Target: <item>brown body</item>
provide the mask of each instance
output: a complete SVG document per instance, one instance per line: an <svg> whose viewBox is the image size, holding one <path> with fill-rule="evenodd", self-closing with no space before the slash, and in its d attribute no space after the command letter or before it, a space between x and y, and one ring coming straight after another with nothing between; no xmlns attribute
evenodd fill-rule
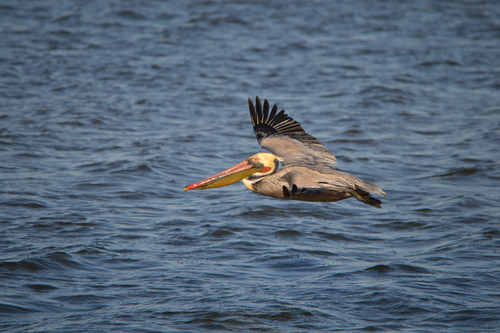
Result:
<svg viewBox="0 0 500 333"><path fill-rule="evenodd" d="M377 185L341 171L335 169L331 164L336 164L336 157L324 147L319 140L305 132L301 125L283 112L278 113L276 104L269 114L269 103L265 99L264 110L258 97L256 98L256 109L249 98L249 106L254 130L260 145L274 153L260 153L253 156L231 168L201 181L185 187L185 190L211 188L229 185L240 180L251 190L257 193L271 197L304 201L327 202L333 202L353 197L368 205L381 208L381 201L372 197L370 193L385 196L385 192ZM283 167L279 169L280 161Z"/></svg>
<svg viewBox="0 0 500 333"><path fill-rule="evenodd" d="M376 185L362 180L349 174L342 172L330 167L317 168L297 165L286 166L274 173L267 176L254 179L250 177L243 179L243 183L251 190L257 193L268 196L283 199L289 199L302 201L321 202L334 202L349 198L353 196L359 200L369 205L376 206L380 206L381 202L376 199L371 197L368 193L378 193L384 196L384 192Z"/></svg>

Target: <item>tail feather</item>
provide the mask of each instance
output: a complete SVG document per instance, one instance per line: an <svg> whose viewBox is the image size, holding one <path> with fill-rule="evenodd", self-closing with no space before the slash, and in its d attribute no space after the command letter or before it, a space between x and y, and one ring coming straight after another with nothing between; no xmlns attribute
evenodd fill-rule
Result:
<svg viewBox="0 0 500 333"><path fill-rule="evenodd" d="M361 202L362 202L370 206L372 206L377 208L381 208L382 201L378 199L372 197L370 194L363 191L357 190L353 190L355 191L352 191L353 196Z"/></svg>

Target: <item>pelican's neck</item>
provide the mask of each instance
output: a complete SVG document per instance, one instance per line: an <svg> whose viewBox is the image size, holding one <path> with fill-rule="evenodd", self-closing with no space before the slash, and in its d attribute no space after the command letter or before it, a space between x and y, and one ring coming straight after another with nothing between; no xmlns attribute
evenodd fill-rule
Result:
<svg viewBox="0 0 500 333"><path fill-rule="evenodd" d="M259 179L255 180L251 180L247 179L250 177L248 177L242 180L242 181L245 186L250 190L254 192L256 192L253 185L255 182L261 180Z"/></svg>
<svg viewBox="0 0 500 333"><path fill-rule="evenodd" d="M266 177L271 175L277 172L279 167L279 160L275 158L274 162L274 166L271 171L269 171L265 173L256 173L249 176L243 179L242 181L246 187L252 191L256 192L255 187L254 189L254 184L260 181Z"/></svg>

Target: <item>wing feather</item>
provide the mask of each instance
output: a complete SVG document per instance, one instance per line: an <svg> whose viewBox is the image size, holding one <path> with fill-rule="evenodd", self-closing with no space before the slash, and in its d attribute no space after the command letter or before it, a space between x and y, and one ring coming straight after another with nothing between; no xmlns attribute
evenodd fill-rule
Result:
<svg viewBox="0 0 500 333"><path fill-rule="evenodd" d="M260 145L282 159L283 165L304 164L336 164L336 158L317 138L307 133L297 121L287 115L283 109L277 114L277 105L274 106L269 114L269 102L265 100L263 109L260 98L257 95L255 107L250 97L248 100L250 113L255 134Z"/></svg>

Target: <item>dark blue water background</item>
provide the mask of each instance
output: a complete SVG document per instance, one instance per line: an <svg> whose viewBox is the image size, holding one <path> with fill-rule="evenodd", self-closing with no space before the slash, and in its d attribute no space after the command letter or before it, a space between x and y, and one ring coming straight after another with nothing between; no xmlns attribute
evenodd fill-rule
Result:
<svg viewBox="0 0 500 333"><path fill-rule="evenodd" d="M0 4L0 330L16 332L188 332L211 331L297 332L366 331L461 332L498 331L500 326L500 164L500 5L494 1L106 1L11 1ZM183 186L205 178L262 151L253 134L246 99L257 95L279 105L338 156L338 168L379 184L388 194L380 211L352 199L336 203L312 203L278 200L251 193L241 183L220 189L183 192Z"/></svg>

